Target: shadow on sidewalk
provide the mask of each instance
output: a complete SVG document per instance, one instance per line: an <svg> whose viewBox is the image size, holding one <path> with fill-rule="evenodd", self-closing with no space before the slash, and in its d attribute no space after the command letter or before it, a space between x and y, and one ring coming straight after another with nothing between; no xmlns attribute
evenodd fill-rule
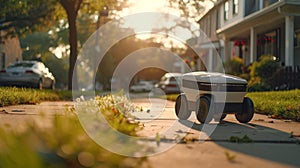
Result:
<svg viewBox="0 0 300 168"><path fill-rule="evenodd" d="M300 154L300 147L298 139L292 138L290 133L287 133L282 131L267 127L256 124L240 124L224 121L223 121L219 124L218 124L212 134L206 139L198 139L201 141L211 141L223 147L237 152L272 161L293 166L300 167L300 162L299 158ZM180 121L182 124L187 126L193 124L192 129L199 131L206 134L209 133L204 131L204 124L193 123L190 121ZM230 142L231 137L236 137L243 138L245 135L249 137L252 142L248 143L244 143ZM211 124L217 124L216 122Z"/></svg>

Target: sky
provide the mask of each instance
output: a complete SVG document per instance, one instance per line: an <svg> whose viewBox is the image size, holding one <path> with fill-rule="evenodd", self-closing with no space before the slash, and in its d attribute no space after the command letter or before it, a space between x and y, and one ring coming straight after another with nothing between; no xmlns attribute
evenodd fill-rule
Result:
<svg viewBox="0 0 300 168"><path fill-rule="evenodd" d="M129 7L124 9L123 10L119 12L120 17L144 12L162 12L170 14L176 16L180 17L180 12L178 9L174 9L169 7L169 1L167 0L128 0L129 4ZM52 49L52 52L59 58L61 58L62 54L62 52L65 52L66 48L65 46L59 46L58 48L54 49ZM157 26L160 21L154 18L146 21L152 23L154 29ZM204 5L207 6L207 9L211 8L214 4L209 1L211 0L204 0ZM187 40L190 37L189 32L185 30L179 28L177 33L186 33ZM149 35L139 35L138 38L144 39L149 38ZM135 27L138 29L139 23L139 21L136 21ZM174 25L174 23L170 22L170 25Z"/></svg>
<svg viewBox="0 0 300 168"><path fill-rule="evenodd" d="M169 2L168 0L129 0L130 6L128 9L122 11L124 15L128 14L132 14L140 12L166 12L170 13L174 15L178 15L179 17L179 11L175 9L168 8ZM207 7L207 9L211 8L213 5L214 4L210 1L212 0L204 0L203 4Z"/></svg>
<svg viewBox="0 0 300 168"><path fill-rule="evenodd" d="M170 8L169 5L169 1L167 0L129 0L129 8L122 10L120 15L123 16L135 14L143 12L153 12L166 13L171 14L171 15L180 17L180 10L178 9ZM167 25L174 26L175 22L170 20L169 21L163 20L161 19L163 18L152 18L143 19L138 19L127 21L129 26L130 25L134 25L134 29L136 30L141 29L142 24L140 23L146 20L147 20L149 26L153 25L152 26L152 28L157 29L163 24L160 23L164 23L164 27L167 27ZM185 39L181 39L183 40L187 40L192 36L190 32L190 30L184 29L178 26L173 32L179 34L184 34ZM207 8L208 9L212 7L213 3L208 0L205 0L203 3ZM137 35L138 38L143 39L149 38L151 36L148 34ZM178 45L180 44L175 41L169 39L168 43L166 39L162 39L166 45L172 41L173 45L177 43ZM199 26L194 20L190 20L191 24L193 24L193 27L198 29L200 27ZM134 22L136 23L131 23Z"/></svg>

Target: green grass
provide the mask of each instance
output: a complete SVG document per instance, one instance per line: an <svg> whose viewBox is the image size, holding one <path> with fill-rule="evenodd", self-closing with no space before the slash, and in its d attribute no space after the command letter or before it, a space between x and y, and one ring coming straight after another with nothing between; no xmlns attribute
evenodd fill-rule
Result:
<svg viewBox="0 0 300 168"><path fill-rule="evenodd" d="M247 93L247 96L251 98L253 100L256 112L265 114L270 115L272 115L277 118L291 119L293 120L300 121L300 90L291 90L289 91L281 91L259 92L255 92Z"/></svg>
<svg viewBox="0 0 300 168"><path fill-rule="evenodd" d="M63 98L59 93L54 91L48 90L39 90L26 88L6 87L1 87L0 90L0 106L4 106L20 104L34 104L38 103L42 101L53 101L62 100Z"/></svg>
<svg viewBox="0 0 300 168"><path fill-rule="evenodd" d="M161 97L164 99L166 99L171 101L175 101L179 94L167 94Z"/></svg>
<svg viewBox="0 0 300 168"><path fill-rule="evenodd" d="M77 116L80 112L84 112L79 109L69 108L65 110L65 115L58 115L53 117L41 116L41 120L44 120L52 124L45 129L45 125L29 121L23 125L21 130L14 127L14 125L7 125L0 126L0 167L57 167L61 168L86 167L139 167L146 158L132 158L112 153L103 148L94 142L86 133L82 127ZM137 123L130 121L130 123L126 113L131 110L132 106L125 98L120 96L115 97L111 96L98 97L93 100L88 101L85 103L92 103L96 102L99 107L98 113L102 113L109 121L109 123L117 130L129 135L136 135L136 130L140 129ZM119 135L109 136L108 132L99 131L98 135L112 143L113 145L120 141ZM122 150L134 150L125 145L121 146ZM94 116L93 121L97 120L97 113L90 113ZM137 144L135 147L140 148ZM89 109L87 107L82 109ZM87 110L86 112L92 112ZM126 115L120 115L121 113Z"/></svg>
<svg viewBox="0 0 300 168"><path fill-rule="evenodd" d="M74 95L74 97L79 97L83 92L79 91L73 93L72 91L62 90L64 91L58 90L42 90L27 88L7 87L0 87L0 107L5 106L11 105L26 104L35 104L39 103L43 101L51 101L68 100L72 100ZM85 95L88 95L99 94L99 92L94 92L90 91L92 92L84 92L84 96Z"/></svg>

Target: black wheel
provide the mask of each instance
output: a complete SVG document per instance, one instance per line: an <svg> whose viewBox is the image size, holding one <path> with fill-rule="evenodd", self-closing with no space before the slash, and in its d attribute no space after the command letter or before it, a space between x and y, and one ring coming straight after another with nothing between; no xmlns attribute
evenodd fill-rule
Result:
<svg viewBox="0 0 300 168"><path fill-rule="evenodd" d="M188 108L188 104L186 96L184 94L180 94L176 99L175 110L176 116L181 120L186 120L190 117L191 113L190 109L189 111Z"/></svg>
<svg viewBox="0 0 300 168"><path fill-rule="evenodd" d="M251 99L247 97L245 97L243 101L242 112L243 113L236 113L235 116L237 120L241 123L247 123L253 118L254 112L254 107L253 103Z"/></svg>
<svg viewBox="0 0 300 168"><path fill-rule="evenodd" d="M224 112L221 116L220 120L222 121L222 120L226 118L227 114L224 114Z"/></svg>
<svg viewBox="0 0 300 168"><path fill-rule="evenodd" d="M213 114L209 114L211 102L211 97L207 96L203 96L199 98L197 102L196 110L196 114L197 118L200 123L208 123L212 120L213 116Z"/></svg>
<svg viewBox="0 0 300 168"><path fill-rule="evenodd" d="M53 80L50 86L50 89L55 90L55 82Z"/></svg>
<svg viewBox="0 0 300 168"><path fill-rule="evenodd" d="M37 89L43 89L42 79L41 81L40 79L36 86Z"/></svg>

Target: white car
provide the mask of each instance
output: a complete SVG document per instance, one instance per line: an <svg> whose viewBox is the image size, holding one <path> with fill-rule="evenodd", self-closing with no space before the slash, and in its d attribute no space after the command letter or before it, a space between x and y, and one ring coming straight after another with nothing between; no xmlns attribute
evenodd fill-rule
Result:
<svg viewBox="0 0 300 168"><path fill-rule="evenodd" d="M142 92L151 91L153 88L154 87L152 82L150 81L141 81L135 84L130 87L130 91L137 92Z"/></svg>
<svg viewBox="0 0 300 168"><path fill-rule="evenodd" d="M166 74L162 76L159 82L154 86L161 89L167 94L172 93L180 93L181 91L181 82L182 74L180 73L166 73Z"/></svg>
<svg viewBox="0 0 300 168"><path fill-rule="evenodd" d="M184 120L188 119L192 111L195 111L198 121L202 123L208 123L214 118L219 121L225 118L227 114L234 114L237 120L242 123L247 123L253 118L254 112L254 106L252 100L246 96L247 82L245 79L230 75L226 75L221 73L207 72L201 71L197 72L188 73L183 75L182 85L182 89L183 93L178 96L176 100L175 109L176 114L179 119Z"/></svg>
<svg viewBox="0 0 300 168"><path fill-rule="evenodd" d="M42 62L34 61L21 61L13 63L6 68L0 71L0 86L12 86L31 87L40 89L44 88L48 88L53 89L55 88L55 79L51 72L49 72L49 70Z"/></svg>

